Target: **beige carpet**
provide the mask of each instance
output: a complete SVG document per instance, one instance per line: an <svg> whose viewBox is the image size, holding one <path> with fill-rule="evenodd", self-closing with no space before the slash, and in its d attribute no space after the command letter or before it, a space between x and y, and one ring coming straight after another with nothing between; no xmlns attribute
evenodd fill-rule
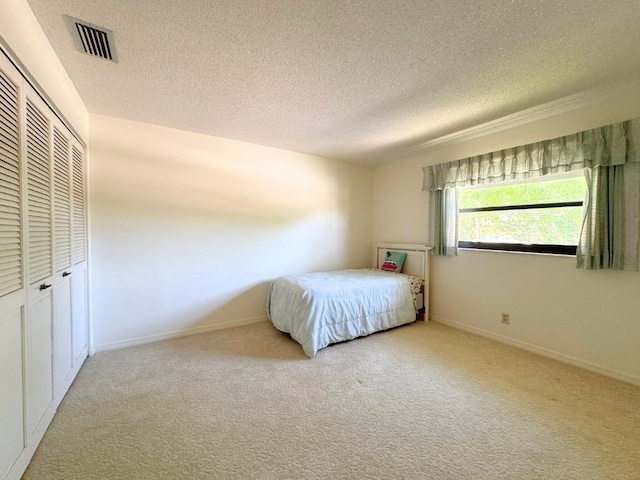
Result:
<svg viewBox="0 0 640 480"><path fill-rule="evenodd" d="M323 349L313 361L304 356L299 345L266 323L99 354L87 361L55 417L24 478L29 479L578 479L640 479L640 388L572 367L432 322L421 322Z"/></svg>

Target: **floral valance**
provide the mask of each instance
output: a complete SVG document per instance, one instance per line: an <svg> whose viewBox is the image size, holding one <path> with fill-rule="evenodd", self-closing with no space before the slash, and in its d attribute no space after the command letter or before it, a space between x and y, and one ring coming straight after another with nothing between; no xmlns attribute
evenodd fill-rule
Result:
<svg viewBox="0 0 640 480"><path fill-rule="evenodd" d="M640 152L637 156L635 152L640 150L640 118L564 136L441 164L424 167L423 191L435 191L450 188L515 180L522 180L546 175L602 166L609 166L640 161Z"/></svg>

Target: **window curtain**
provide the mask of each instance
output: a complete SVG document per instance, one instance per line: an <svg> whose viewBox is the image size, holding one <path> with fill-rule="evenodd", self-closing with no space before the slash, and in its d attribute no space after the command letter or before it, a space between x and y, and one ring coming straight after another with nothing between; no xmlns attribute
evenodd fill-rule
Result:
<svg viewBox="0 0 640 480"><path fill-rule="evenodd" d="M584 169L588 187L585 202L586 213L577 252L577 267L588 269L638 270L638 237L640 201L640 164L624 164L626 165L600 166Z"/></svg>
<svg viewBox="0 0 640 480"><path fill-rule="evenodd" d="M457 255L458 249L458 231L457 227L458 219L458 191L454 188L448 188L429 192L430 200L430 243L433 247L432 254L436 255L453 256Z"/></svg>
<svg viewBox="0 0 640 480"><path fill-rule="evenodd" d="M640 118L624 122L543 141L436 165L423 167L423 191L430 192L430 218L432 251L433 255L457 255L457 187L489 184L513 180L521 180L583 169L587 183L583 225L577 255L578 267L589 269L638 269L638 222L640 179L638 171L640 136Z"/></svg>

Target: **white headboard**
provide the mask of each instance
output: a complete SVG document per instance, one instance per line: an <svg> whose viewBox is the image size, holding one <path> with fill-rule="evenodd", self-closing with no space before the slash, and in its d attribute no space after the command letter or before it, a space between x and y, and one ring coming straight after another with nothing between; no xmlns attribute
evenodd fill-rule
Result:
<svg viewBox="0 0 640 480"><path fill-rule="evenodd" d="M425 245L417 244L381 243L374 245L373 252L373 264L374 268L380 268L386 257L387 251L408 253L401 273L406 273L416 275L423 278L425 285L428 285L429 269L429 250L432 248Z"/></svg>

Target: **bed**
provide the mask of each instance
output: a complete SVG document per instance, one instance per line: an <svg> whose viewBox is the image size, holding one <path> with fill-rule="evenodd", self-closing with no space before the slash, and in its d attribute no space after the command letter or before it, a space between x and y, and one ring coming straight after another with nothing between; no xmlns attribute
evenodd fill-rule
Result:
<svg viewBox="0 0 640 480"><path fill-rule="evenodd" d="M277 329L288 334L301 345L306 355L313 358L319 350L331 344L353 339L413 322L417 319L417 310L428 307L428 246L412 244L384 244L375 244L373 251L373 268L344 270L283 276L277 279L271 284L267 300L267 315ZM388 258L391 253L406 256L401 272L392 272L381 270L382 265L389 266Z"/></svg>

